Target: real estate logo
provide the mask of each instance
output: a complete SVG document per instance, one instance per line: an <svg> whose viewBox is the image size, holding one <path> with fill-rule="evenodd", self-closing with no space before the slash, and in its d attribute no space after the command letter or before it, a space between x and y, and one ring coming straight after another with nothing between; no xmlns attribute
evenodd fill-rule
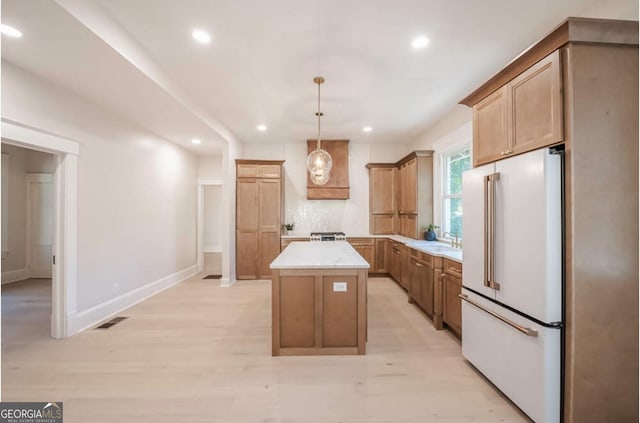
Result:
<svg viewBox="0 0 640 423"><path fill-rule="evenodd" d="M63 402L0 402L0 423L63 423Z"/></svg>

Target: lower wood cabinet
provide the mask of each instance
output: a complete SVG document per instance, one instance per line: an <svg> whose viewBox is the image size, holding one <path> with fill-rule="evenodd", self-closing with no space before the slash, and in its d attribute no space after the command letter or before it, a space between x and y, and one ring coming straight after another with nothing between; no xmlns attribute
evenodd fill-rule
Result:
<svg viewBox="0 0 640 423"><path fill-rule="evenodd" d="M374 250L375 246L374 239L372 238L349 238L348 241L355 250L369 263L370 267L369 272L371 273L373 268L375 267L375 254Z"/></svg>
<svg viewBox="0 0 640 423"><path fill-rule="evenodd" d="M374 252L375 256L374 263L374 269L369 273L388 273L388 255L389 243L386 238L376 238L374 242L375 242Z"/></svg>
<svg viewBox="0 0 640 423"><path fill-rule="evenodd" d="M389 244L387 259L388 265L388 271L392 279L393 279L400 284L401 280L401 248L402 244L394 241L390 241Z"/></svg>
<svg viewBox="0 0 640 423"><path fill-rule="evenodd" d="M434 318L434 302L435 294L433 260L432 256L412 250L410 254L409 263L409 300L415 302L429 317Z"/></svg>
<svg viewBox="0 0 640 423"><path fill-rule="evenodd" d="M442 283L443 291L442 301L443 321L454 334L460 338L462 334L461 299L459 297L462 286L462 264L444 258L443 263Z"/></svg>

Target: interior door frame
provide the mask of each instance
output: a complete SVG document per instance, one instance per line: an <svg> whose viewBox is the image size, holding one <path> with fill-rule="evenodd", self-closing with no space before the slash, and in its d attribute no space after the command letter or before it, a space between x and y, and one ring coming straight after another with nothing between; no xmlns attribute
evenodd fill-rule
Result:
<svg viewBox="0 0 640 423"><path fill-rule="evenodd" d="M204 186L223 186L223 182L221 178L205 177L198 177L197 202L197 271L201 273L204 269ZM224 255L224 245L222 253ZM221 286L227 286L222 284L221 280Z"/></svg>
<svg viewBox="0 0 640 423"><path fill-rule="evenodd" d="M26 266L28 275L31 279L33 277L31 272L33 263L32 250L32 241L31 237L32 233L32 229L31 220L33 211L31 201L31 194L32 184L37 183L51 183L55 190L55 186L54 175L46 173L27 173L27 185L26 208L27 214L26 237ZM52 251L53 249L53 238L52 241ZM54 214L55 212L55 203L54 205ZM53 275L53 267L52 269L52 277Z"/></svg>
<svg viewBox="0 0 640 423"><path fill-rule="evenodd" d="M79 143L53 134L6 119L2 118L0 129L3 143L53 154L56 156L56 168L54 176L54 226L53 255L55 259L52 271L52 298L51 337L60 339L73 335L69 331L69 324L70 316L78 310L76 305L78 234L77 226L78 184L78 169Z"/></svg>

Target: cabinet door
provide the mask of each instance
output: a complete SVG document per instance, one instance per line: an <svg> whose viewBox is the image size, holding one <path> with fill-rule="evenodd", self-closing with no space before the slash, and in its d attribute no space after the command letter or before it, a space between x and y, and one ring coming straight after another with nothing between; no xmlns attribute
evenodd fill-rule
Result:
<svg viewBox="0 0 640 423"><path fill-rule="evenodd" d="M390 250L389 267L389 271L391 276L396 282L400 283L400 256L401 252L398 244L394 243L391 246Z"/></svg>
<svg viewBox="0 0 640 423"><path fill-rule="evenodd" d="M270 263L280 254L280 233L275 231L259 231L259 249L260 253L258 257L259 265L259 279L270 279L271 277Z"/></svg>
<svg viewBox="0 0 640 423"><path fill-rule="evenodd" d="M249 231L237 230L236 235L236 255L236 271L238 279L254 279L258 278L258 244L259 244L257 231Z"/></svg>
<svg viewBox="0 0 640 423"><path fill-rule="evenodd" d="M473 156L474 166L494 161L499 159L505 155L508 148L509 138L507 86L504 86L477 104L473 108Z"/></svg>
<svg viewBox="0 0 640 423"><path fill-rule="evenodd" d="M404 213L417 213L417 159L415 158L406 163L405 168L405 172L404 176L405 178L403 182L405 189Z"/></svg>
<svg viewBox="0 0 640 423"><path fill-rule="evenodd" d="M258 221L258 213L256 212L258 209L258 182L254 179L250 179L246 180L237 180L237 191L236 224L238 230L247 231L257 231L259 226Z"/></svg>
<svg viewBox="0 0 640 423"><path fill-rule="evenodd" d="M462 283L460 278L447 274L442 274L443 284L443 320L459 337L462 332L461 299L458 297L461 292Z"/></svg>
<svg viewBox="0 0 640 423"><path fill-rule="evenodd" d="M408 289L409 297L412 299L422 307L423 307L422 300L422 291L421 274L420 269L423 265L414 257L410 257L409 260L408 273Z"/></svg>
<svg viewBox="0 0 640 423"><path fill-rule="evenodd" d="M421 262L421 266L419 267L419 271L421 287L421 303L425 312L430 316L433 317L434 311L434 281L433 276L434 274L433 267L427 263Z"/></svg>
<svg viewBox="0 0 640 423"><path fill-rule="evenodd" d="M400 214L404 212L404 194L403 189L404 191L403 185L405 177L404 176L404 167L400 166L397 171L396 178L396 198L397 210Z"/></svg>
<svg viewBox="0 0 640 423"><path fill-rule="evenodd" d="M370 216L371 222L371 234L396 234L396 218L395 214L373 214Z"/></svg>
<svg viewBox="0 0 640 423"><path fill-rule="evenodd" d="M561 65L559 52L557 50L521 74L508 84L511 103L511 121L512 131L511 144L508 153L517 154L559 142L563 140L563 117Z"/></svg>
<svg viewBox="0 0 640 423"><path fill-rule="evenodd" d="M281 185L280 180L274 180L259 180L259 202L258 206L259 226L260 230L265 231L275 231L280 233L281 211Z"/></svg>
<svg viewBox="0 0 640 423"><path fill-rule="evenodd" d="M374 252L375 256L374 261L374 273L387 273L387 258L388 254L387 251L388 247L388 243L387 239L376 239L375 242Z"/></svg>
<svg viewBox="0 0 640 423"><path fill-rule="evenodd" d="M396 207L396 203L395 194L396 190L395 179L396 168L372 168L370 171L370 177L371 213L378 214L391 214L395 213Z"/></svg>
<svg viewBox="0 0 640 423"><path fill-rule="evenodd" d="M409 275L410 277L409 271L410 267L409 258L409 250L407 246L401 245L399 248L400 252L399 257L400 255L399 266L400 279L400 283L407 291L409 288Z"/></svg>

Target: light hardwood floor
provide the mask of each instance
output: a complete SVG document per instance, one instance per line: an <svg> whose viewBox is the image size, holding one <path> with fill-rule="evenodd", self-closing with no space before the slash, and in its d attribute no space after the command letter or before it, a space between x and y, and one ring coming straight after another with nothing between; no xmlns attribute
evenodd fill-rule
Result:
<svg viewBox="0 0 640 423"><path fill-rule="evenodd" d="M298 357L271 357L270 281L241 281L229 288L220 288L217 281L194 278L141 303L121 314L130 318L107 330L88 330L64 341L51 340L39 330L27 331L24 339L12 311L27 312L27 305L6 307L11 289L3 287L2 332L2 401L64 401L65 423L134 422L248 422L277 423L386 422L390 423L429 422L524 422L529 421L461 357L460 344L445 331L435 331L428 319L406 300L406 293L388 278L369 278L369 334L366 356ZM40 302L31 302L31 308L40 308L41 321L36 324L36 311L28 319L34 327L48 328L50 310Z"/></svg>

